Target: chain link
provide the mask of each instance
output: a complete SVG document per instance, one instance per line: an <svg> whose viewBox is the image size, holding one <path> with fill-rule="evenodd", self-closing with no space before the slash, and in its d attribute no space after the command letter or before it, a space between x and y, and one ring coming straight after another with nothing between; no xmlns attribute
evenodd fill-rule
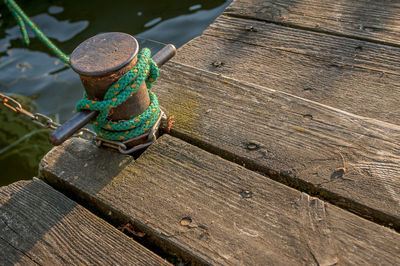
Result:
<svg viewBox="0 0 400 266"><path fill-rule="evenodd" d="M161 109L161 113L159 118L155 124L148 133L143 134L135 138L129 140L125 142L121 142L108 140L98 137L96 133L86 128L82 128L72 136L77 137L95 141L97 146L104 146L116 149L123 154L129 154L141 149L145 148L151 145L157 138L156 133L157 132L162 120L166 119L165 113ZM2 104L9 109L16 113L21 114L32 120L32 122L44 128L48 128L53 130L57 129L60 125L59 123L55 122L49 117L43 114L39 113L32 113L24 109L20 103L14 99L6 95L0 93L0 99ZM124 144L141 139L145 139L145 143L137 145L133 147L129 148Z"/></svg>
<svg viewBox="0 0 400 266"><path fill-rule="evenodd" d="M0 93L0 99L2 104L9 109L18 114L21 114L32 120L32 122L44 128L48 128L54 130L60 126L60 124L54 121L49 117L45 115L40 113L36 113L32 114L32 113L24 109L20 103L14 99L6 95ZM91 140L96 138L96 134L92 131L88 129L84 128L78 132L73 136L79 137L83 137L86 139Z"/></svg>
<svg viewBox="0 0 400 266"><path fill-rule="evenodd" d="M34 123L44 128L49 128L54 130L60 126L60 124L53 121L52 119L45 115L40 113L36 113L34 114L33 115L33 120L32 118L33 123Z"/></svg>
<svg viewBox="0 0 400 266"><path fill-rule="evenodd" d="M115 149L117 149L120 153L125 154L130 154L139 150L146 148L155 142L157 138L157 132L161 124L162 120L166 120L166 116L163 110L160 110L160 115L158 119L148 133L145 133L134 138L127 140L123 142L115 141L110 140L101 138L97 136L94 138L95 142L98 147L103 146L109 147ZM136 145L132 147L129 147L131 143L140 140L144 141L144 143Z"/></svg>

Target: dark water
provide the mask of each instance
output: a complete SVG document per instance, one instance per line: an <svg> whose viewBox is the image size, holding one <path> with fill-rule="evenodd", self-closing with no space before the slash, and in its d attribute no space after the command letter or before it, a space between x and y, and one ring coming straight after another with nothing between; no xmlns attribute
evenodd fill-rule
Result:
<svg viewBox="0 0 400 266"><path fill-rule="evenodd" d="M98 33L115 31L128 33L137 37L141 45L149 47L155 52L161 48L164 43L171 43L179 47L201 33L224 9L230 0L218 0L174 1L170 0L142 1L101 1L97 0L71 1L27 1L19 0L18 3L40 28L62 50L69 55L79 43ZM29 110L46 114L61 122L73 115L74 105L82 97L82 89L78 76L56 59L38 39L32 37L30 46L23 45L20 33L12 16L4 5L0 5L0 82L0 92L10 95L16 94L19 101ZM51 147L47 141L47 133L28 120L12 113L0 105L0 186L22 179L29 179L37 174L38 163L40 159Z"/></svg>

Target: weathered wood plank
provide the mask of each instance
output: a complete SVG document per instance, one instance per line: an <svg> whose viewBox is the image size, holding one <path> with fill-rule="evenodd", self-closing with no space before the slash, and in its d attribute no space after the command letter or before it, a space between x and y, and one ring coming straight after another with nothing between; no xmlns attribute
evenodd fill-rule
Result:
<svg viewBox="0 0 400 266"><path fill-rule="evenodd" d="M202 36L193 40L180 49L174 61L206 70L233 78L291 93L295 95L360 115L370 117L400 125L400 107L398 109L400 81L400 48L385 46L362 41L316 33L248 20L221 16L206 30ZM257 32L250 32L245 29L251 24ZM223 66L215 67L213 62L222 62Z"/></svg>
<svg viewBox="0 0 400 266"><path fill-rule="evenodd" d="M135 242L113 227L41 181L36 179L32 181L21 181L0 189L0 265L6 265L23 264L27 265L34 264L45 265L80 264L88 265L92 264L107 265L113 264L158 265L169 265L164 260Z"/></svg>
<svg viewBox="0 0 400 266"><path fill-rule="evenodd" d="M287 183L301 190L319 194L326 199L371 219L400 228L400 134L400 126L360 116L286 93L269 88L241 82L195 68L171 62L161 70L161 78L156 89L163 107L173 115L176 121L172 129L172 134L228 159L243 164L248 168L266 173L277 180ZM336 169L343 167L347 169L344 175Z"/></svg>
<svg viewBox="0 0 400 266"><path fill-rule="evenodd" d="M338 35L342 35L382 43L386 43L391 45L400 46L400 20L397 18L400 11L400 2L395 0L374 1L368 0L326 0L324 1L314 0L236 0L225 10L226 14L278 23L295 27L306 28L314 31L327 32Z"/></svg>
<svg viewBox="0 0 400 266"><path fill-rule="evenodd" d="M400 52L400 48L358 40L318 33L300 29L290 28L274 24L226 16L219 16L207 29L203 34L243 43L245 45L255 45L265 50L270 49L289 52L297 54L313 56L313 60L322 60L339 65L350 66L368 70L399 75L400 66L398 56ZM191 46L185 45L182 49L186 50Z"/></svg>
<svg viewBox="0 0 400 266"><path fill-rule="evenodd" d="M79 196L89 204L96 205L106 214L110 211L119 213L128 218L134 218L136 225L154 234L154 238L161 238L212 264L237 265L263 265L268 264L295 265L299 264L314 265L352 264L369 265L379 264L394 265L400 263L400 235L389 229L360 218L339 208L273 181L267 178L168 135L165 135L154 144L135 162L125 164L126 156L96 148L94 145L79 139L70 140L62 146L54 148L43 160L40 167L41 177L60 189ZM97 172L100 157L102 162L108 158L114 163ZM124 164L123 170L117 165Z"/></svg>

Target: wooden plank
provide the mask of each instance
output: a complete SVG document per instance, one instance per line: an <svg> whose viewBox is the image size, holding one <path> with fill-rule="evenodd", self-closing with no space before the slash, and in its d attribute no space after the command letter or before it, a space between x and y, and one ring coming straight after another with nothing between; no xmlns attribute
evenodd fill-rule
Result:
<svg viewBox="0 0 400 266"><path fill-rule="evenodd" d="M397 18L400 11L400 2L393 0L376 1L364 0L326 0L324 1L314 0L236 0L224 11L227 15L249 18L271 22L294 27L304 28L315 31L324 32L382 43L396 46L400 46L400 20Z"/></svg>
<svg viewBox="0 0 400 266"><path fill-rule="evenodd" d="M40 176L59 189L80 196L82 201L97 206L104 214L111 210L129 218L134 218L136 225L154 234L154 238L161 238L211 264L236 265L260 265L271 264L294 265L300 264L313 265L355 264L366 265L382 264L393 265L400 263L400 235L389 229L375 224L327 203L285 186L168 135L164 135L134 162L126 163L127 156L100 149L82 139L72 139L60 147L54 148L43 160L40 167ZM100 172L96 170L107 158L114 163L104 165Z"/></svg>
<svg viewBox="0 0 400 266"><path fill-rule="evenodd" d="M161 78L156 89L162 106L174 116L176 121L171 132L174 135L230 160L243 164L250 169L263 172L275 179L304 191L318 194L328 200L370 219L400 229L400 167L400 126L357 115L269 88L241 82L195 68L171 62L161 70ZM345 174L336 170L343 167L347 169Z"/></svg>
<svg viewBox="0 0 400 266"><path fill-rule="evenodd" d="M345 38L316 33L248 20L221 16L204 33L200 38L196 38L180 49L174 61L199 68L236 79L276 89L360 115L370 117L400 125L400 111L398 107L400 82L400 67L399 60L400 48L391 47ZM257 32L250 32L245 29L251 24ZM221 62L223 66L215 67L213 62Z"/></svg>
<svg viewBox="0 0 400 266"><path fill-rule="evenodd" d="M28 264L50 265L73 264L87 265L91 264L108 265L112 264L159 265L169 265L164 260L135 242L113 227L38 179L31 181L22 181L0 188L0 265Z"/></svg>
<svg viewBox="0 0 400 266"><path fill-rule="evenodd" d="M247 45L255 45L264 50L270 49L298 54L311 56L315 60L322 60L334 64L348 66L375 71L386 74L394 74L399 75L400 68L399 63L398 56L400 52L400 48L358 40L318 33L300 29L290 28L274 24L226 16L220 16L202 34L243 43ZM190 45L184 45L183 50L190 49Z"/></svg>

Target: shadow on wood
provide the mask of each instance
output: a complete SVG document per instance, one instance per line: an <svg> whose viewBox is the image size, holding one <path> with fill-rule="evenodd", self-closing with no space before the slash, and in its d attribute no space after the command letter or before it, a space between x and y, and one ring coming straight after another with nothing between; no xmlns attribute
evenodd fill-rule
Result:
<svg viewBox="0 0 400 266"><path fill-rule="evenodd" d="M112 187L115 179L126 166L135 163L133 158L127 155L123 155L114 150L108 149L100 149L93 144L89 144L83 140L74 138L67 141L62 145L51 150L41 162L39 171L41 178L55 188L84 206L88 208L102 218L116 226L120 226L131 221L134 231L143 232L145 236L134 239L162 256L167 256L171 259L179 261L181 260L187 263L204 264L204 261L187 251L172 244L157 232L147 227L143 222L124 214L115 206L111 206L105 201L95 196L101 194L104 188ZM63 148L63 153L57 152ZM133 201L132 204L138 204Z"/></svg>
<svg viewBox="0 0 400 266"><path fill-rule="evenodd" d="M2 265L27 264L51 265L66 264L107 264L134 264L138 265L151 264L168 264L154 254L130 239L124 234L91 213L84 208L53 189L41 181L36 179L32 181L20 181L11 185L0 188L0 256Z"/></svg>
<svg viewBox="0 0 400 266"><path fill-rule="evenodd" d="M184 254L198 258L198 262L220 265L264 265L265 263L290 265L299 264L310 264L331 265L336 263L349 264L397 264L399 259L392 255L397 253L400 235L390 229L374 224L346 211L271 180L261 175L225 160L169 135L164 135L137 160L128 164L117 176L109 177L112 181L100 191L93 192L90 183L105 174L88 172L84 168L96 167L97 163L93 160L77 157L77 153L71 154L71 147L89 147L94 145L75 138L55 149L44 158L41 169L41 176L53 183L64 182L63 191L67 187L84 197L86 205L94 204L106 214L110 210L118 212L125 218L135 218L135 224L156 242L169 248L173 246ZM78 174L79 178L72 180L64 173ZM108 153L103 150L98 150L99 156ZM115 157L121 156L117 153L108 155ZM67 164L57 163L68 160Z"/></svg>

